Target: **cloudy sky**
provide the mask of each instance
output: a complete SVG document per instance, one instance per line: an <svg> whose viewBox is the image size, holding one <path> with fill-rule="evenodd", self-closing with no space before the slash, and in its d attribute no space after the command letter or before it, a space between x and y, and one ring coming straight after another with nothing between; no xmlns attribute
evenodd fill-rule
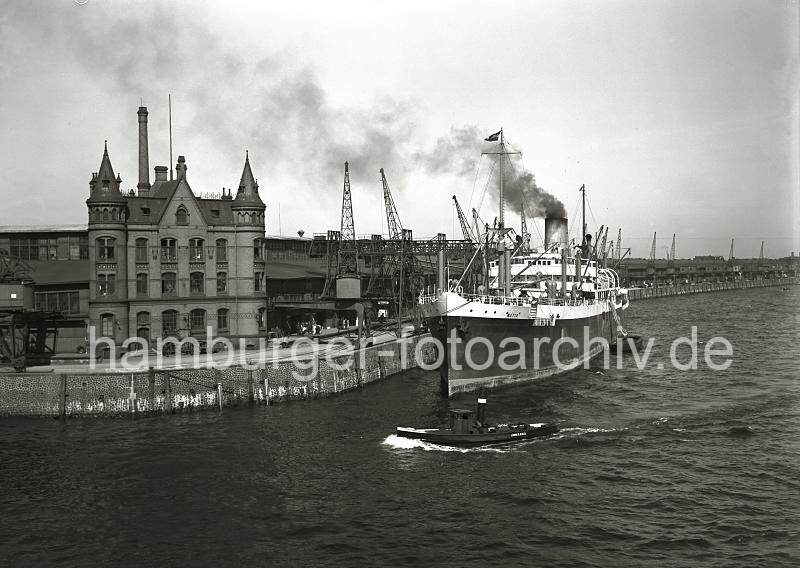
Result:
<svg viewBox="0 0 800 568"><path fill-rule="evenodd" d="M384 166L403 224L420 237L442 232L460 235L450 196L456 194L466 210L481 204L481 216L489 222L496 214L495 186L488 178L493 164L479 153L493 149L481 139L502 127L510 144L523 153L513 166L534 176L538 186L563 202L570 219L577 219L578 187L586 183L590 203L589 224L622 227L624 244L637 256L647 256L654 230L659 234L659 257L677 232L677 255L727 254L731 236L736 238L736 257L756 256L762 239L770 257L800 251L798 107L798 2L786 0L454 2L281 2L133 3L89 0L6 2L0 8L0 166L2 170L0 224L84 223L90 173L98 169L104 140L126 189L137 184L137 108L142 100L150 112L150 167L169 164L167 95L172 92L174 156L186 155L189 184L199 195L237 186L246 148L268 209L268 233L322 232L338 226L344 160L351 164L356 231L359 235L386 231L378 169ZM519 222L512 202L507 222Z"/></svg>

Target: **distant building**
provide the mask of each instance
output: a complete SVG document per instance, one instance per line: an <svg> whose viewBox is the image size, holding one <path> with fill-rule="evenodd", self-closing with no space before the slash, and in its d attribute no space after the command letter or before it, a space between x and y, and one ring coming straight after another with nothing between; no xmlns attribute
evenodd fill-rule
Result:
<svg viewBox="0 0 800 568"><path fill-rule="evenodd" d="M155 181L150 185L147 162L146 108L139 108L140 145L138 194L120 192L121 179L114 172L106 146L98 172L92 175L88 200L89 324L95 326L98 336L112 337L118 345L129 337L204 337L208 325L216 335L255 340L264 330L266 310L264 233L265 229L265 208L247 156L236 196L226 193L217 199L197 198L189 184L184 156L178 156L175 179L167 180L167 167L155 166Z"/></svg>

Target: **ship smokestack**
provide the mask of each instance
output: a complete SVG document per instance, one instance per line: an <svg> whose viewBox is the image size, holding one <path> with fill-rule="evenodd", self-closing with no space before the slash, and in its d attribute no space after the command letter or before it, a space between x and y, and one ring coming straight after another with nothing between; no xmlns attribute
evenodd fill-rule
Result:
<svg viewBox="0 0 800 568"><path fill-rule="evenodd" d="M140 106L138 110L139 138L139 181L137 185L140 194L148 195L151 186L149 180L149 166L148 143L147 122L148 112L146 107Z"/></svg>
<svg viewBox="0 0 800 568"><path fill-rule="evenodd" d="M486 402L487 402L485 398L480 398L480 396L477 400L477 405L476 419L480 426L480 427L484 427L485 419Z"/></svg>
<svg viewBox="0 0 800 568"><path fill-rule="evenodd" d="M545 219L545 228L544 245L546 250L553 245L558 244L562 247L568 247L568 222L567 218L559 217L549 217Z"/></svg>

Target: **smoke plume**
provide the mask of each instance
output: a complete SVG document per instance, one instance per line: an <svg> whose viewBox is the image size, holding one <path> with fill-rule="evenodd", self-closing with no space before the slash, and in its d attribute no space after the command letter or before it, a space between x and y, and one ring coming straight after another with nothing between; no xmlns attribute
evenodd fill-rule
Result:
<svg viewBox="0 0 800 568"><path fill-rule="evenodd" d="M258 55L214 31L213 21L201 9L193 9L191 17L179 16L172 4L136 4L135 15L98 2L53 4L20 2L5 6L6 18L20 24L4 35L2 44L25 41L49 45L71 55L90 77L94 78L107 98L128 101L142 94L151 114L151 166L160 163L153 146L164 143L166 92L173 92L175 154L187 153L188 163L205 158L188 154L186 144L215 148L236 173L230 182L237 183L245 148L249 148L253 167L261 181L274 177L295 180L297 184L332 196L341 191L343 162L349 160L353 183L377 184L379 168L384 168L393 189L403 189L402 178L413 173L454 176L467 189L472 183L488 129L475 125L455 126L435 140L420 125L425 124L418 102L385 95L375 97L368 105L333 105L314 71L287 50ZM536 185L533 175L525 171L506 176L505 189L508 202L519 212L524 201L529 215L562 213L562 203ZM120 110L131 118L130 137L135 144L135 108ZM136 174L132 167L127 176L129 182ZM121 154L111 154L116 166ZM98 148L104 136L98 132Z"/></svg>
<svg viewBox="0 0 800 568"><path fill-rule="evenodd" d="M505 201L510 205L515 212L522 214L523 210L528 217L566 217L566 211L562 202L537 184L533 174L517 166L511 165L511 171L504 174L503 185ZM504 164L507 170L508 166Z"/></svg>

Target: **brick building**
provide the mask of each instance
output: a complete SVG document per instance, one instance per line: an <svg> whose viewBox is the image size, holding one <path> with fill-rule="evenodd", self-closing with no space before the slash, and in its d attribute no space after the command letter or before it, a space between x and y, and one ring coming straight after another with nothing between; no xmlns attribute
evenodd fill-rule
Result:
<svg viewBox="0 0 800 568"><path fill-rule="evenodd" d="M112 337L118 345L129 337L205 337L206 326L210 326L215 334L254 343L265 328L266 297L264 289L265 259L264 252L265 208L247 156L236 196L229 191L214 199L198 198L188 183L186 158L178 156L174 179L168 179L166 166L155 166L155 179L151 186L147 161L147 110L142 106L139 110L139 181L136 192L120 192L121 178L115 175L106 146L98 172L92 175L88 201L88 242L89 280L88 323L95 326L98 336Z"/></svg>

